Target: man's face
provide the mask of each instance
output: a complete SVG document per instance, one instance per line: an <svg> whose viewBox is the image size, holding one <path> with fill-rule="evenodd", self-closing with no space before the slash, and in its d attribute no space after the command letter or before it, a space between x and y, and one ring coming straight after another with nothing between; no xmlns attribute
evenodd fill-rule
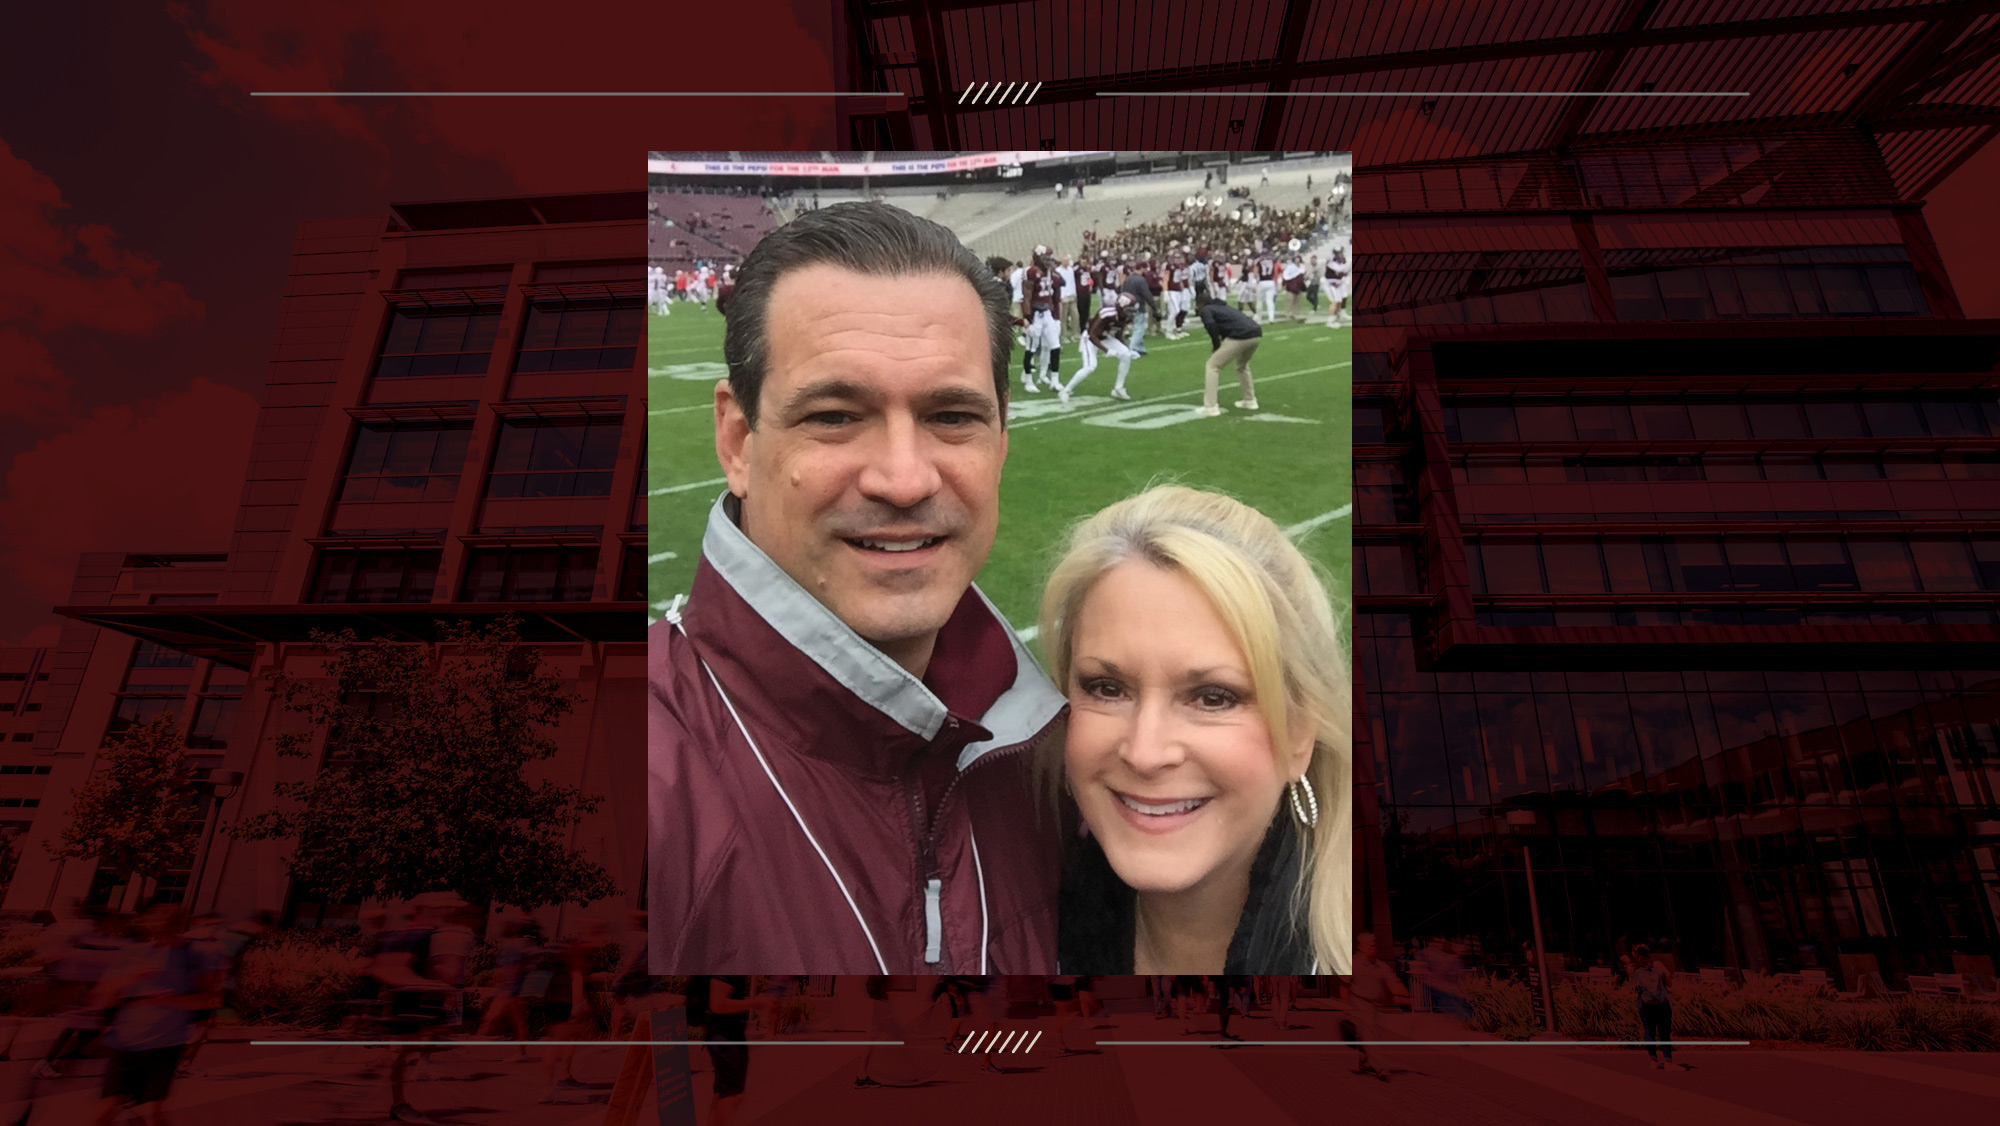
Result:
<svg viewBox="0 0 2000 1126"><path fill-rule="evenodd" d="M919 676L927 664L932 642L983 564L995 537L1000 474L1007 447L1003 405L996 394L985 310L972 287L952 274L871 277L826 264L787 273L771 290L767 322L768 362L753 430L724 380L716 388L717 451L732 492L742 500L742 528L753 543L857 633Z"/></svg>

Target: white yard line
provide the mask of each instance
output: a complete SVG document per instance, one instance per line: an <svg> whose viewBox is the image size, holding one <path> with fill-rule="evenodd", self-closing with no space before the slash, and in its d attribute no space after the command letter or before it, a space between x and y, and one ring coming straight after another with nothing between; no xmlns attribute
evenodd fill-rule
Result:
<svg viewBox="0 0 2000 1126"><path fill-rule="evenodd" d="M726 477L653 488L648 491L648 496L659 496L701 489L726 484Z"/></svg>
<svg viewBox="0 0 2000 1126"><path fill-rule="evenodd" d="M1117 410L1121 410L1193 396L1202 396L1205 388L1197 387L1189 390L1127 401L1117 401L1103 408L1040 416L1008 424L1010 429L1019 429L1050 422L1080 420ZM1350 367L1352 361L1342 361L1334 363L1254 378L1258 384L1268 384L1299 376Z"/></svg>

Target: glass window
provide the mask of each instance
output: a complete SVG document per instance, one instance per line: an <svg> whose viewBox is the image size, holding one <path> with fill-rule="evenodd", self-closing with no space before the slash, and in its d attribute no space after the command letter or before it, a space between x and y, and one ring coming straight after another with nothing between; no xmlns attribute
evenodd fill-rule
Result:
<svg viewBox="0 0 2000 1126"><path fill-rule="evenodd" d="M1629 407L1623 403L1578 405L1573 409L1577 437L1582 440L1629 440L1635 436Z"/></svg>
<svg viewBox="0 0 2000 1126"><path fill-rule="evenodd" d="M483 374L487 368L500 317L500 306L470 304L396 309L392 312L375 372L376 378L389 378Z"/></svg>
<svg viewBox="0 0 2000 1126"><path fill-rule="evenodd" d="M1542 551L1550 593L1601 593L1607 590L1596 539L1549 538L1542 541Z"/></svg>
<svg viewBox="0 0 2000 1126"><path fill-rule="evenodd" d="M1734 268L1710 266L1703 271L1717 316L1721 318L1737 318L1745 315L1743 300L1738 290Z"/></svg>
<svg viewBox="0 0 2000 1126"><path fill-rule="evenodd" d="M238 697L203 697L198 702L194 722L190 726L186 745L190 750L222 750L228 748L230 735L240 704Z"/></svg>
<svg viewBox="0 0 2000 1126"><path fill-rule="evenodd" d="M1749 536L1732 536L1724 540L1725 552L1729 563L1731 588L1738 590L1789 590L1793 588L1792 576L1779 540L1775 537Z"/></svg>
<svg viewBox="0 0 2000 1126"><path fill-rule="evenodd" d="M414 423L370 420L359 425L340 495L342 501L404 501L449 500L455 495L470 439L472 423L468 421Z"/></svg>
<svg viewBox="0 0 2000 1126"><path fill-rule="evenodd" d="M1906 265L1872 265L1866 268L1867 280L1878 310L1882 315L1924 315L1929 311L1913 269Z"/></svg>
<svg viewBox="0 0 2000 1126"><path fill-rule="evenodd" d="M1940 479L1944 477L1944 468L1937 454L1884 454L1881 459L1884 475L1891 479Z"/></svg>
<svg viewBox="0 0 2000 1126"><path fill-rule="evenodd" d="M1613 274L1608 279L1617 317L1621 321L1642 321L1663 319L1664 313L1657 285L1652 274Z"/></svg>
<svg viewBox="0 0 2000 1126"><path fill-rule="evenodd" d="M490 497L538 497L609 496L622 422L618 416L568 417L570 418L509 417L502 420L488 491Z"/></svg>
<svg viewBox="0 0 2000 1126"><path fill-rule="evenodd" d="M1353 408L1353 442L1357 444L1379 444L1385 441L1384 408L1372 406L1358 406Z"/></svg>
<svg viewBox="0 0 2000 1126"><path fill-rule="evenodd" d="M1787 402L1774 403L1753 403L1744 405L1755 437L1765 439L1785 439L1810 437L1799 404Z"/></svg>
<svg viewBox="0 0 2000 1126"><path fill-rule="evenodd" d="M624 547L619 590L616 598L621 601L645 601L648 597L647 550L644 544L629 544Z"/></svg>
<svg viewBox="0 0 2000 1126"><path fill-rule="evenodd" d="M1812 437L1823 438L1865 437L1867 433L1861 414L1859 404L1850 402L1807 402L1803 408Z"/></svg>
<svg viewBox="0 0 2000 1126"><path fill-rule="evenodd" d="M467 602L564 602L589 601L592 594L598 558L597 546L504 546L474 549L469 555L462 599Z"/></svg>
<svg viewBox="0 0 2000 1126"><path fill-rule="evenodd" d="M335 549L322 551L308 600L315 603L423 603L432 599L442 555L442 549Z"/></svg>
<svg viewBox="0 0 2000 1126"><path fill-rule="evenodd" d="M1986 590L2000 590L2000 537L1976 536L1970 541L1976 567L1980 577L1980 588Z"/></svg>
<svg viewBox="0 0 2000 1126"><path fill-rule="evenodd" d="M107 741L119 736L134 726L140 726L168 712L180 712L184 701L182 696L128 696L120 698L104 735Z"/></svg>
<svg viewBox="0 0 2000 1126"><path fill-rule="evenodd" d="M1816 268L1817 279L1826 301L1827 311L1836 316L1868 316L1874 313L1867 276L1861 268L1854 266L1837 266L1823 265Z"/></svg>
<svg viewBox="0 0 2000 1126"><path fill-rule="evenodd" d="M1458 410L1459 440L1466 442L1510 442L1518 440L1513 408L1506 406L1460 406Z"/></svg>
<svg viewBox="0 0 2000 1126"><path fill-rule="evenodd" d="M1405 540L1394 542L1366 542L1361 545L1367 571L1368 594L1400 594L1421 592L1422 588L1417 565L1416 548L1413 542Z"/></svg>
<svg viewBox="0 0 2000 1126"><path fill-rule="evenodd" d="M1829 454L1820 458L1826 480L1881 479L1885 474L1876 456L1865 454Z"/></svg>
<svg viewBox="0 0 2000 1126"><path fill-rule="evenodd" d="M1630 407L1636 436L1641 439L1658 440L1685 439L1695 437L1686 406L1671 404L1636 404Z"/></svg>
<svg viewBox="0 0 2000 1126"><path fill-rule="evenodd" d="M1478 542L1486 587L1481 593L1545 593L1536 546L1532 540L1486 538Z"/></svg>
<svg viewBox="0 0 2000 1126"><path fill-rule="evenodd" d="M1763 455L1760 459L1766 480L1822 480L1821 470L1816 460L1808 455Z"/></svg>
<svg viewBox="0 0 2000 1126"><path fill-rule="evenodd" d="M1928 401L1921 405L1931 434L1938 436L1954 436L1985 435L1987 429L1975 403L1952 401Z"/></svg>
<svg viewBox="0 0 2000 1126"><path fill-rule="evenodd" d="M1852 590L1858 587L1856 573L1839 538L1832 536L1789 536L1785 541L1796 588L1802 590Z"/></svg>
<svg viewBox="0 0 2000 1126"><path fill-rule="evenodd" d="M1763 480L1763 474L1756 457L1744 455L1717 455L1711 454L1703 457L1701 462L1704 478L1713 481L1740 480Z"/></svg>
<svg viewBox="0 0 2000 1126"><path fill-rule="evenodd" d="M1574 441L1577 436L1573 422L1571 409L1568 405L1542 406L1524 406L1515 407L1515 415L1520 439L1527 441Z"/></svg>
<svg viewBox="0 0 2000 1126"><path fill-rule="evenodd" d="M1656 275L1665 319L1670 320L1704 320L1713 318L1703 282L1703 270L1699 267L1665 271Z"/></svg>
<svg viewBox="0 0 2000 1126"><path fill-rule="evenodd" d="M1475 457L1467 459L1467 484L1502 484L1525 483L1526 478L1521 459L1517 457L1507 458L1488 458Z"/></svg>
<svg viewBox="0 0 2000 1126"><path fill-rule="evenodd" d="M1655 576L1664 579L1664 558L1659 554L1659 544L1645 544L1636 539L1608 538L1602 542L1602 551L1611 590L1615 592L1645 592L1671 590L1671 582L1655 583ZM1648 556L1660 556L1656 561Z"/></svg>
<svg viewBox="0 0 2000 1126"><path fill-rule="evenodd" d="M1675 589L1690 592L1716 592L1730 589L1729 572L1718 540L1714 537L1675 537L1668 542L1671 565L1676 579Z"/></svg>
<svg viewBox="0 0 2000 1126"><path fill-rule="evenodd" d="M1745 312L1752 317L1789 317L1793 311L1783 269L1774 267L1739 267L1735 272L1742 293Z"/></svg>
<svg viewBox="0 0 2000 1126"><path fill-rule="evenodd" d="M1925 591L1951 591L1980 589L1966 541L1958 538L1912 537L1908 543Z"/></svg>
<svg viewBox="0 0 2000 1126"><path fill-rule="evenodd" d="M1868 402L1861 404L1862 411L1867 420L1870 433L1876 437L1925 436L1928 432L1924 425L1920 408L1915 402Z"/></svg>
<svg viewBox="0 0 2000 1126"><path fill-rule="evenodd" d="M613 298L537 298L530 306L515 367L516 372L615 370L630 368L635 361L644 326L643 298L637 296Z"/></svg>
<svg viewBox="0 0 2000 1126"><path fill-rule="evenodd" d="M1739 439L1752 437L1748 420L1741 403L1699 403L1687 405L1693 436L1704 439Z"/></svg>
<svg viewBox="0 0 2000 1126"><path fill-rule="evenodd" d="M151 641L141 640L136 643L131 668L194 668L196 661L192 654L167 648Z"/></svg>
<svg viewBox="0 0 2000 1126"><path fill-rule="evenodd" d="M1869 591L1905 591L1918 589L1915 571L1906 545L1900 537L1876 537L1850 536L1847 541L1861 589Z"/></svg>
<svg viewBox="0 0 2000 1126"><path fill-rule="evenodd" d="M1791 296L1799 316L1805 317L1825 315L1827 311L1822 301L1816 284L1814 268L1807 266L1798 266L1785 269Z"/></svg>

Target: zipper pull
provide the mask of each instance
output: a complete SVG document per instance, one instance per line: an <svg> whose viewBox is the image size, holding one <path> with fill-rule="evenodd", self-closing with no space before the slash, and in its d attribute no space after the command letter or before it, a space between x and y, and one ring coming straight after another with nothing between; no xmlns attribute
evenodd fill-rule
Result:
<svg viewBox="0 0 2000 1126"><path fill-rule="evenodd" d="M925 963L936 964L941 960L941 879L933 878L927 881L925 896L926 935Z"/></svg>

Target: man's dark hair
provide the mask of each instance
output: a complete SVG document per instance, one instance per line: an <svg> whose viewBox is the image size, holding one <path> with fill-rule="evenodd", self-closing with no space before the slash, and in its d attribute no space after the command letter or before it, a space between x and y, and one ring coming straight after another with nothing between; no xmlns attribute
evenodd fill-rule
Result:
<svg viewBox="0 0 2000 1126"><path fill-rule="evenodd" d="M726 322L724 349L731 389L752 429L757 425L759 397L769 358L768 314L771 293L782 276L813 265L829 264L869 276L898 276L936 272L962 278L977 294L986 314L995 391L1003 413L1007 402L1013 315L1007 286L946 227L884 203L847 202L812 211L766 236L744 259L738 270Z"/></svg>

